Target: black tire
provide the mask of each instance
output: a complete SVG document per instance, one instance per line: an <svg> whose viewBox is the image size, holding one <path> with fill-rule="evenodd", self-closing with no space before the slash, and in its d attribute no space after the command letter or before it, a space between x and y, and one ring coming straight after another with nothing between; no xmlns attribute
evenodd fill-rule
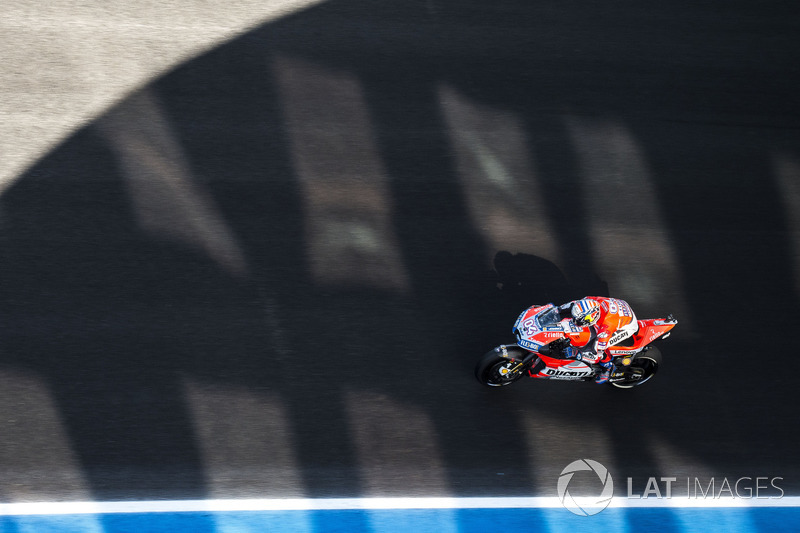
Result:
<svg viewBox="0 0 800 533"><path fill-rule="evenodd" d="M497 387L510 385L518 380L526 374L527 368L519 368L513 372L509 372L513 367L518 366L519 362L527 355L527 352L518 347L508 347L507 351L510 357L513 357L515 360L503 357L499 348L486 353L478 362L475 368L475 376L480 383L487 386Z"/></svg>
<svg viewBox="0 0 800 533"><path fill-rule="evenodd" d="M630 368L642 369L643 373L642 377L637 379L626 380L609 382L610 385L620 389L630 389L642 385L650 380L657 373L661 359L661 354L657 347L650 346L647 350L637 355L631 363Z"/></svg>

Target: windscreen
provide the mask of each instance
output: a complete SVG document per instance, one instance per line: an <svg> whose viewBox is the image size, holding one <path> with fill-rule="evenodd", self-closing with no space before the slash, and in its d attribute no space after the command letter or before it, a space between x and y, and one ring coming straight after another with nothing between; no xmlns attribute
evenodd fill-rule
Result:
<svg viewBox="0 0 800 533"><path fill-rule="evenodd" d="M553 307L538 315L537 319L541 328L544 328L548 326L557 325L561 320L558 309Z"/></svg>

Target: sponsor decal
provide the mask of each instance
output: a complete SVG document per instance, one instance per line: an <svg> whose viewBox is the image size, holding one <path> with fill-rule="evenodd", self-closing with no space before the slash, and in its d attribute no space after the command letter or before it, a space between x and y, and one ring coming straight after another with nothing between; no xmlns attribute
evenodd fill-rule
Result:
<svg viewBox="0 0 800 533"><path fill-rule="evenodd" d="M551 368L547 367L544 372L547 376L557 378L566 378L583 377L587 377L591 375L592 371L587 369L585 370L564 370Z"/></svg>
<svg viewBox="0 0 800 533"><path fill-rule="evenodd" d="M628 332L626 331L620 331L611 337L611 338L608 342L608 344L612 345L616 344L622 340L623 340L628 337Z"/></svg>
<svg viewBox="0 0 800 533"><path fill-rule="evenodd" d="M532 341L525 339L520 339L517 343L520 347L524 348L530 351L537 351L543 344Z"/></svg>

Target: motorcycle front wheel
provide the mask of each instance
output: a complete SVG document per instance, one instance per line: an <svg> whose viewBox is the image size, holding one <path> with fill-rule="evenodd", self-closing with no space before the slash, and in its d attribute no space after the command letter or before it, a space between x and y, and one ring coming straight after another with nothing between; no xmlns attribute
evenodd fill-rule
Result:
<svg viewBox="0 0 800 533"><path fill-rule="evenodd" d="M526 352L520 348L511 347L506 350L515 360L503 357L497 349L491 351L485 354L478 362L475 368L475 376L480 383L487 386L497 387L510 385L525 375L527 368L521 367L519 363L525 357Z"/></svg>
<svg viewBox="0 0 800 533"><path fill-rule="evenodd" d="M628 367L623 367L626 371L630 373L630 377L617 381L612 381L608 384L621 389L629 389L643 384L650 380L655 375L658 370L661 359L661 354L657 347L651 347L644 352L636 356Z"/></svg>

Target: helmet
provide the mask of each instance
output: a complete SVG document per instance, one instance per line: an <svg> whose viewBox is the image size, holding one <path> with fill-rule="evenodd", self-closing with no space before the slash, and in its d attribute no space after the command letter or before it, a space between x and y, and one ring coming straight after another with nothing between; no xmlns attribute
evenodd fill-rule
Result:
<svg viewBox="0 0 800 533"><path fill-rule="evenodd" d="M596 323L600 316L600 306L598 302L590 299L585 298L580 300L575 301L572 306L571 311L574 323L579 326L590 326Z"/></svg>

